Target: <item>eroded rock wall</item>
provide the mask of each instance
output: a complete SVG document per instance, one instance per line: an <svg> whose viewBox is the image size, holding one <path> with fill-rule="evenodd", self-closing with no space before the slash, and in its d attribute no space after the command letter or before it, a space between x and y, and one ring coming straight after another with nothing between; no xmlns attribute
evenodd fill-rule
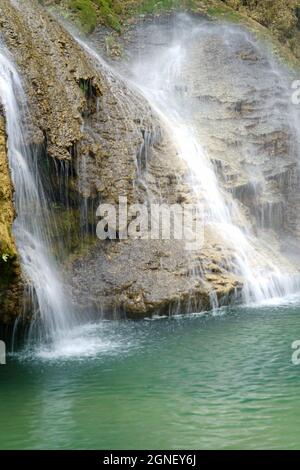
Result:
<svg viewBox="0 0 300 470"><path fill-rule="evenodd" d="M18 261L17 254L12 232L12 228L15 214L13 204L13 192L8 165L7 155L5 122L3 115L0 111L0 322L5 324L16 318L21 313L22 301L22 294L23 290L21 273Z"/></svg>

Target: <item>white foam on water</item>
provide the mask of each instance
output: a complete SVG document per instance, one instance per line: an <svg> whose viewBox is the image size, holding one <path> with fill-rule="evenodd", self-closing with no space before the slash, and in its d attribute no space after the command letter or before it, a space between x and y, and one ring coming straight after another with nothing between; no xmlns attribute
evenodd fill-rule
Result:
<svg viewBox="0 0 300 470"><path fill-rule="evenodd" d="M103 330L99 324L88 324L76 328L68 333L65 338L61 338L47 346L45 345L35 350L35 356L40 359L47 360L68 360L72 359L77 360L89 358L95 358L101 355L111 353L117 350L120 350L122 346L118 341L108 339L103 336Z"/></svg>
<svg viewBox="0 0 300 470"><path fill-rule="evenodd" d="M275 297L258 302L253 302L248 304L244 304L243 307L248 308L258 309L259 308L275 308L280 307L285 308L291 306L291 307L295 306L300 305L300 296L299 292L295 292L286 296L280 297Z"/></svg>
<svg viewBox="0 0 300 470"><path fill-rule="evenodd" d="M110 355L112 356L121 354L129 351L138 345L137 339L133 339L124 334L119 334L118 325L114 322L98 321L100 322L79 325L69 330L64 336L59 336L57 340L53 340L48 343L35 344L34 342L28 345L22 350L13 354L13 357L22 362L27 361L59 362L72 361L78 361L90 359L95 359L104 356Z"/></svg>

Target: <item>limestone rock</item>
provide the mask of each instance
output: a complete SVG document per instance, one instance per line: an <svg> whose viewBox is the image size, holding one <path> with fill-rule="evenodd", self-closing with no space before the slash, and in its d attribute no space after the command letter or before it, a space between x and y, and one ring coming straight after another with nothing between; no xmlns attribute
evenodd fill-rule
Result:
<svg viewBox="0 0 300 470"><path fill-rule="evenodd" d="M21 273L15 245L12 234L12 227L14 219L13 194L7 159L5 122L3 117L0 113L0 323L7 323L16 318L21 313L23 287Z"/></svg>

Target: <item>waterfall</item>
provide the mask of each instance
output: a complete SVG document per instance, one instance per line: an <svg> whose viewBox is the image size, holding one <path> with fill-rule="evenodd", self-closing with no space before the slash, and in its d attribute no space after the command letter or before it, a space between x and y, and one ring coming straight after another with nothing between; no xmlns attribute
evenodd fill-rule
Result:
<svg viewBox="0 0 300 470"><path fill-rule="evenodd" d="M0 101L3 106L5 115L8 139L7 143L9 163L15 192L14 199L17 216L13 229L24 275L28 284L29 293L33 310L33 320L31 325L30 334L36 339L58 340L73 324L69 303L65 294L62 280L59 275L55 260L51 253L50 235L53 229L53 223L37 167L37 154L26 145L25 130L23 124L23 119L30 120L27 109L25 95L20 77L9 54L1 44L0 55Z"/></svg>
<svg viewBox="0 0 300 470"><path fill-rule="evenodd" d="M252 233L239 209L238 205L232 196L221 189L215 169L208 155L202 145L195 125L187 110L183 107L181 99L183 85L182 76L182 70L186 53L186 47L183 41L178 40L175 44L170 45L162 54L134 62L131 71L132 75L129 80L124 73L114 69L97 53L95 49L80 39L75 38L91 57L108 76L122 81L142 95L159 118L168 133L179 155L186 163L190 172L190 182L192 191L197 195L200 204L204 203L205 219L204 224L211 226L223 242L225 246L229 246L234 255L234 271L242 280L244 286L242 293L244 303L259 303L284 297L298 291L300 287L300 277L293 267L275 251ZM215 296L212 291L212 307L217 306Z"/></svg>
<svg viewBox="0 0 300 470"><path fill-rule="evenodd" d="M248 304L253 302L257 303L283 297L296 292L300 287L300 279L298 274L283 257L279 257L275 252L252 233L239 209L238 205L232 196L221 189L215 169L207 153L202 145L192 116L181 98L184 87L183 69L188 48L184 40L180 38L158 55L150 56L146 59L134 62L132 69L135 84L159 116L177 149L179 155L186 163L190 172L190 184L200 203L204 205L205 217L204 223L212 227L225 246L229 246L234 255L235 272L243 281L243 301ZM193 30L188 38L190 39L195 32Z"/></svg>
<svg viewBox="0 0 300 470"><path fill-rule="evenodd" d="M300 288L299 276L289 263L255 234L233 195L223 189L211 156L205 149L192 113L182 99L185 85L183 75L188 48L184 40L179 38L167 47L158 55L135 61L131 69L130 77L110 66L95 50L80 39L75 38L101 70L117 102L120 114L130 113L131 102L126 90L134 91L138 99L146 100L151 111L161 122L179 156L185 163L189 171L190 188L204 209L204 222L218 237L234 256L228 262L228 266L243 283L243 299L244 303L261 302L289 295ZM27 146L24 119L30 120L21 79L8 52L2 47L0 53L0 99L5 112L8 140L8 155L15 195L15 204L17 216L14 226L14 235L32 303L33 313L31 335L42 339L59 340L64 353L80 332L71 333L78 324L72 308L53 252L52 241L55 225L38 170L38 152ZM86 349L86 343L77 349L79 355ZM211 296L214 308L216 296L212 290ZM94 349L103 347L101 341ZM63 343L68 336L70 342Z"/></svg>

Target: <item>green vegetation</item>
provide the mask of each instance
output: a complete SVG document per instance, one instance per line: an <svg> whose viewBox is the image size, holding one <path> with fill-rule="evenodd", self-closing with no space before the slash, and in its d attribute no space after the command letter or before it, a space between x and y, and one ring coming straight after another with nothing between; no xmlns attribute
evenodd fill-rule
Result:
<svg viewBox="0 0 300 470"><path fill-rule="evenodd" d="M177 9L185 9L194 10L197 5L197 0L61 0L61 2L52 2L52 8L56 8L58 3L61 14L72 18L81 28L87 34L92 32L99 23L103 24L110 27L116 31L121 33L121 26L123 21L137 14L148 14L160 11L167 11Z"/></svg>
<svg viewBox="0 0 300 470"><path fill-rule="evenodd" d="M98 240L95 236L92 229L93 225L93 220L94 214L90 210L88 214L88 224L92 233L85 235L84 240L83 240L80 228L81 224L80 217L80 212L76 209L72 208L66 209L60 204L53 204L52 209L52 215L54 219L54 223L56 234L51 240L53 249L54 256L60 258L62 251L66 257L69 258L76 254L82 253L88 250L90 246L96 244Z"/></svg>
<svg viewBox="0 0 300 470"><path fill-rule="evenodd" d="M69 0L66 7L74 14L75 18L81 26L84 32L89 33L93 31L98 23L98 22L102 22L117 31L121 30L120 18L117 16L122 13L122 7L120 2L116 0Z"/></svg>
<svg viewBox="0 0 300 470"><path fill-rule="evenodd" d="M298 19L297 20L299 2L296 0L239 0L221 0L230 7L246 15L269 29L283 42L293 37L295 32L296 32Z"/></svg>
<svg viewBox="0 0 300 470"><path fill-rule="evenodd" d="M103 19L106 24L117 31L121 31L121 25L120 20L118 16L118 14L122 13L122 8L120 2L118 2L111 0L96 0L97 5L98 3L100 17Z"/></svg>
<svg viewBox="0 0 300 470"><path fill-rule="evenodd" d="M117 32L121 32L122 24L138 15L174 10L184 10L197 11L208 14L211 18L235 23L240 22L253 30L257 29L258 35L268 36L262 29L267 28L271 33L272 37L288 47L296 58L300 59L300 0L169 0L47 0L47 4L59 9L61 14L72 19L81 27L84 32L91 33L99 23L110 27ZM109 37L107 47L113 55L120 55L118 49Z"/></svg>
<svg viewBox="0 0 300 470"><path fill-rule="evenodd" d="M196 5L194 0L159 0L161 1L155 0L144 0L141 5L140 8L140 12L143 13L152 13L156 11L162 10L183 9L188 9L192 10L194 9Z"/></svg>
<svg viewBox="0 0 300 470"><path fill-rule="evenodd" d="M70 0L69 5L70 10L75 13L80 24L84 32L89 33L93 31L97 24L98 17L97 16L97 12L93 3L91 0Z"/></svg>
<svg viewBox="0 0 300 470"><path fill-rule="evenodd" d="M235 11L230 8L230 9L225 7L219 6L221 7L214 7L208 8L207 13L210 16L214 18L218 18L225 21L232 22L237 22L241 21L241 15Z"/></svg>

